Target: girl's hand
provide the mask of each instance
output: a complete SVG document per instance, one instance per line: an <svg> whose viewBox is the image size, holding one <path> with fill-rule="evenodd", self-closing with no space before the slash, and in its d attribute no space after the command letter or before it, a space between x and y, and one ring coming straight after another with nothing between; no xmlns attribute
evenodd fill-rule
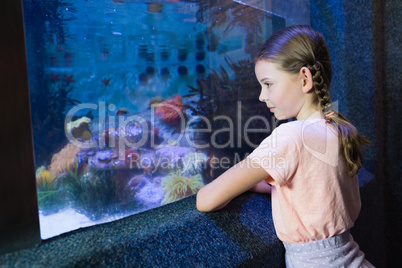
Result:
<svg viewBox="0 0 402 268"><path fill-rule="evenodd" d="M270 186L264 182L260 183L270 175L259 165L247 157L246 159L240 162L228 170L223 174L207 185L200 189L197 195L197 209L204 212L217 210L222 208L228 204L233 198L248 190L260 190L264 192L268 192L268 186L270 191Z"/></svg>

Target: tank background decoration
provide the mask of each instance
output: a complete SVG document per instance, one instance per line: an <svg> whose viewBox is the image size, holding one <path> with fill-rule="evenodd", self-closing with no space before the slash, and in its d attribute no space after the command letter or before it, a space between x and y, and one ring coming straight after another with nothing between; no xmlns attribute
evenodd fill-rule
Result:
<svg viewBox="0 0 402 268"><path fill-rule="evenodd" d="M245 125L246 121L252 116L259 115L266 118L272 118L271 112L261 109L263 105L258 100L258 96L260 89L260 85L256 79L249 79L254 70L254 63L250 60L241 60L237 62L233 62L230 58L226 57L225 60L235 74L232 79L227 70L221 65L220 75L216 70L212 70L207 77L198 79L197 87L188 85L191 89L189 94L185 97L200 96L197 101L191 101L191 103L196 105L196 115L205 116L212 125L212 129L217 130L230 127L227 120L213 120L218 116L226 116L234 122L234 129L236 130ZM233 151L230 153L241 153L250 152L252 149L249 143L244 140L247 137L236 131L230 133L227 131L220 134L217 138L218 144L223 144L231 140L238 141L240 135L241 141L241 145L231 146L225 150ZM250 134L247 136L253 144L259 144L267 135L273 129L267 129L263 121L255 120L249 126L255 129L267 130L265 132ZM211 137L201 137L201 139L207 140ZM205 128L202 121L200 128ZM234 134L234 138L229 137ZM239 118L239 111L241 115Z"/></svg>

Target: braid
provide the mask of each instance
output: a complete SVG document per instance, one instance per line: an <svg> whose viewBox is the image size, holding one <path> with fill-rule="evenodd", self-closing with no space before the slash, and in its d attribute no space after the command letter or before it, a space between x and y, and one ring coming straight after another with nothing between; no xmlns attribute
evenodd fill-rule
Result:
<svg viewBox="0 0 402 268"><path fill-rule="evenodd" d="M330 94L327 83L325 81L327 80L325 76L324 69L322 65L318 60L314 65L307 65L307 68L311 71L313 78L313 83L314 91L318 98L318 102L321 108L321 112L325 115L331 113L332 109L332 102L330 98ZM330 117L325 117L328 123L332 120Z"/></svg>
<svg viewBox="0 0 402 268"><path fill-rule="evenodd" d="M320 105L322 113L327 123L333 124L337 127L339 136L340 148L345 158L349 174L355 176L363 163L362 145L369 145L370 143L368 139L360 135L354 126L349 122L345 116L338 111L334 114L335 110L333 109L329 91L326 81L327 81L325 75L324 68L320 62L316 61L315 65L306 65L311 72L313 77L313 88L318 100L318 104Z"/></svg>

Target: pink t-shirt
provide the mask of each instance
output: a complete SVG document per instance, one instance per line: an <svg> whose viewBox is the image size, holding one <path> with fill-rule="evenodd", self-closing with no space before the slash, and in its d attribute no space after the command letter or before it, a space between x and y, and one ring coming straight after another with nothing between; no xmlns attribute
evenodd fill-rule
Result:
<svg viewBox="0 0 402 268"><path fill-rule="evenodd" d="M327 238L344 232L352 227L360 211L361 204L357 176L353 177L348 176L345 160L339 149L337 132L332 125L326 124L324 118L301 121L296 121L283 124L276 128L248 157L255 161L267 171L270 176L266 181L272 185L272 204L273 218L276 232L280 240L291 243L303 243Z"/></svg>

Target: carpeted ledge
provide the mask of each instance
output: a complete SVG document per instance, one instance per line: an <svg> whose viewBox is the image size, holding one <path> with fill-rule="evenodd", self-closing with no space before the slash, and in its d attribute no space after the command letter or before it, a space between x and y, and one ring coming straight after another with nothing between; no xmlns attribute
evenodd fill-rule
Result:
<svg viewBox="0 0 402 268"><path fill-rule="evenodd" d="M255 266L284 267L284 249L274 233L271 211L270 195L262 195L251 193L246 193L236 199L226 208L218 212L206 213L198 212L195 206L195 196L190 197L168 205L128 217L118 221L78 230L55 238L43 241L40 245L31 248L0 256L0 264L5 267L50 267L113 266L120 267L124 266L147 267L214 267Z"/></svg>
<svg viewBox="0 0 402 268"><path fill-rule="evenodd" d="M253 193L245 193L232 201L227 207L217 212L203 213L197 211L195 204L195 195L171 204L138 214L113 222L78 230L44 241L39 245L26 249L0 256L0 267L141 267L285 267L284 258L284 248L275 233L272 220L270 196ZM358 177L362 186L366 185L373 178L367 172Z"/></svg>

